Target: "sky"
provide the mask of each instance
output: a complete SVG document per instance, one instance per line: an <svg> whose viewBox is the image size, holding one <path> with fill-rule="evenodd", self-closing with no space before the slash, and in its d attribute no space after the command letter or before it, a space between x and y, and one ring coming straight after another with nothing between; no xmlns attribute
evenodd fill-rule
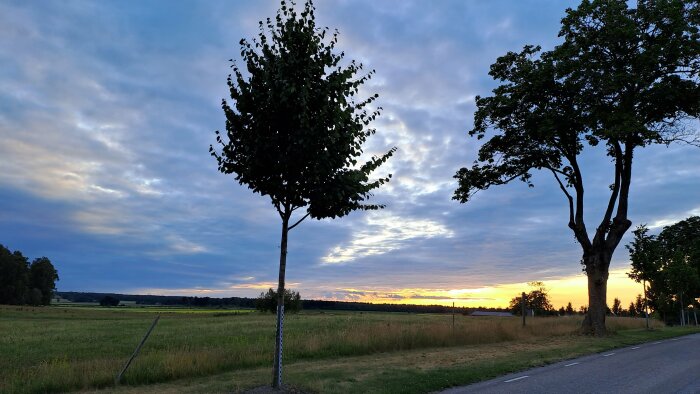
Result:
<svg viewBox="0 0 700 394"><path fill-rule="evenodd" d="M216 141L214 131L225 129L221 100L227 97L226 79L233 59L240 59L240 38L256 38L259 21L276 14L277 1L8 1L0 4L0 243L31 258L48 256L59 271L58 290L205 296L254 296L277 284L281 222L268 197L261 197L219 171L207 148ZM394 174L390 183L375 193L372 202L387 204L383 211L356 212L338 220L307 220L290 233L286 284L308 299L504 307L532 281L545 281L556 308L571 300L575 308L586 303L586 279L580 267L581 250L567 226L567 202L550 175L535 173L533 189L517 182L478 193L467 205L452 200L455 171L474 162L480 142L470 138L476 95L487 96L497 85L488 75L489 66L500 56L532 43L550 49L557 45L560 20L575 1L523 0L495 1L317 0L316 24L340 31L338 48L377 73L360 91L360 96L378 93L382 114L373 124L378 132L366 144L366 155L379 154L396 145L398 152L377 172ZM634 226L645 223L657 234L663 226L700 213L700 156L696 147L675 145L644 148L635 154L629 216ZM588 228L599 222L614 170L602 149L588 149L583 157ZM643 289L627 278L629 233L612 258L608 298L619 297L625 305Z"/></svg>

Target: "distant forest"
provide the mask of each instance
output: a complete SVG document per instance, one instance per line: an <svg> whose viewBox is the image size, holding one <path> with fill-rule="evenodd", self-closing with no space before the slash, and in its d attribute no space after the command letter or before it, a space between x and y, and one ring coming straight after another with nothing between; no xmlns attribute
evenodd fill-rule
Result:
<svg viewBox="0 0 700 394"><path fill-rule="evenodd" d="M220 307L255 308L256 298L234 297L223 298L203 297L144 295L135 295L108 293L78 292L56 292L55 295L72 302L99 302L108 295L121 301L134 302L139 305L189 306L194 307ZM476 310L508 312L508 308L490 308L482 307L472 308L435 305L375 304L371 303L316 300L302 300L302 310L342 310L347 311L429 313L458 313L467 314Z"/></svg>

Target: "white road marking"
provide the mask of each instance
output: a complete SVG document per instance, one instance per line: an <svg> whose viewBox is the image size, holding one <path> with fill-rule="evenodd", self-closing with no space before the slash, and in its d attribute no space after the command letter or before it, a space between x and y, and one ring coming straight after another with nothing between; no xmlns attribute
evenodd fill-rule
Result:
<svg viewBox="0 0 700 394"><path fill-rule="evenodd" d="M579 364L579 362L575 362L571 363L564 366L567 367L573 366Z"/></svg>
<svg viewBox="0 0 700 394"><path fill-rule="evenodd" d="M662 342L658 341L656 342L650 343L653 344L659 344Z"/></svg>
<svg viewBox="0 0 700 394"><path fill-rule="evenodd" d="M506 383L508 383L519 380L530 377L526 375L527 376L522 376L515 378L504 381Z"/></svg>
<svg viewBox="0 0 700 394"><path fill-rule="evenodd" d="M676 341L680 339L681 338L674 338L669 340L673 341Z"/></svg>
<svg viewBox="0 0 700 394"><path fill-rule="evenodd" d="M602 355L602 357L608 357L613 355L616 353L610 353Z"/></svg>
<svg viewBox="0 0 700 394"><path fill-rule="evenodd" d="M641 348L638 346L636 347L629 348L632 350L635 350Z"/></svg>

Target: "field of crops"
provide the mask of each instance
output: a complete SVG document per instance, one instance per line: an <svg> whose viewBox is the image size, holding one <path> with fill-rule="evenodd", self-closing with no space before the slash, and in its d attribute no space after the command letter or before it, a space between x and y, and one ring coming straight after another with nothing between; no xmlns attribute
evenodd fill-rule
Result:
<svg viewBox="0 0 700 394"><path fill-rule="evenodd" d="M196 310L162 308L39 307L35 308L3 306L0 312L0 392L50 392L104 388L114 386L114 377L129 357L157 314L162 315L159 322L140 354L124 377L124 385L144 388L146 384L215 375L227 372L259 369L266 370L272 363L275 320L273 315L239 310ZM461 349L497 343L516 344L574 337L581 317L535 318L523 329L519 319L457 316L453 327L451 315L382 313L305 312L297 315L288 315L285 324L285 363L325 360L326 365L356 356L396 354L424 349ZM611 331L639 330L645 322L640 319L618 318L607 321ZM235 387L245 387L247 383L238 381Z"/></svg>

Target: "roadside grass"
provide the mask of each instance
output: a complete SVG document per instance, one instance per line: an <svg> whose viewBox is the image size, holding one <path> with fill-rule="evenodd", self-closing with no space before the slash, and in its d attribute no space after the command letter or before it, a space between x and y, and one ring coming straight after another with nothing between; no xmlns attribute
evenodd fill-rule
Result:
<svg viewBox="0 0 700 394"><path fill-rule="evenodd" d="M329 382L340 379L349 381L340 387L361 385L363 381L372 382L376 374L389 371L400 376L408 364L401 364L423 350L439 359L453 353L492 348L527 343L541 343L544 347L559 340L568 340L572 346L588 339L575 336L581 317L541 318L530 319L526 328L520 327L520 319L458 316L453 330L451 315L341 312L306 312L298 315L288 315L285 324L285 362L290 379L307 389L325 392L335 390ZM115 385L113 379L150 325L155 313L145 313L148 309L133 312L126 308L25 308L7 306L0 309L0 393L49 392L105 388ZM166 313L153 309L163 316L140 354L124 377L124 384L146 389L148 384L216 375L229 370L246 378L227 390L268 383L274 345L275 319L273 314L249 313L223 313L219 310ZM372 359L396 355L396 362L383 367L380 363L369 369L360 368L358 375L333 367L367 354L368 366ZM621 338L644 325L643 319L610 318L607 326ZM321 367L322 373L312 380L302 371L297 377L296 366L307 362ZM441 363L438 368L451 368L458 364ZM651 333L676 332L658 330ZM215 387L203 391L218 391ZM594 343L605 343L606 339ZM657 329L661 324L654 322Z"/></svg>
<svg viewBox="0 0 700 394"><path fill-rule="evenodd" d="M671 327L650 330L636 328L618 331L605 338L595 338L573 335L547 339L537 338L522 342L515 341L500 343L496 346L487 344L449 348L416 350L350 357L329 361L303 361L286 364L284 383L306 392L331 393L425 393L480 381L523 370L585 355L636 344L700 332L696 327ZM271 367L265 367L231 372L204 378L186 379L148 386L124 386L96 392L125 394L138 393L215 393L238 392L264 385L269 385L271 380Z"/></svg>

